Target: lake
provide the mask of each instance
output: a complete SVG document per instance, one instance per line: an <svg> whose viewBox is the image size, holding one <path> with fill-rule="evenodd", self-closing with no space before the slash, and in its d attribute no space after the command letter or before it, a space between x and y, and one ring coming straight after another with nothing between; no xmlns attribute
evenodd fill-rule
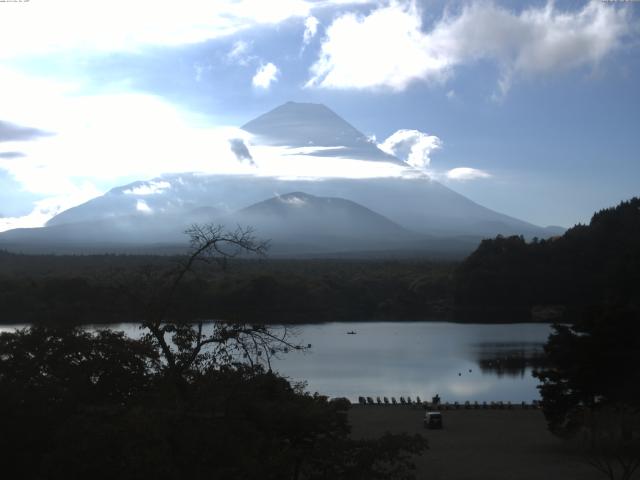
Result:
<svg viewBox="0 0 640 480"><path fill-rule="evenodd" d="M460 324L444 322L367 322L363 323L336 323L307 325L299 329L300 341L313 344L310 352L294 352L274 362L274 368L293 380L307 380L309 390L332 396L345 396L354 401L358 396L419 397L425 400L438 393L443 401L530 401L538 398L537 381L530 373L539 362L543 344L551 331L548 324ZM355 330L353 336L346 333Z"/></svg>
<svg viewBox="0 0 640 480"><path fill-rule="evenodd" d="M296 342L313 345L309 352L294 351L272 361L273 368L293 381L308 381L307 390L334 397L343 396L355 401L360 396L382 397L419 396L424 400L438 393L443 401L494 401L529 402L540 397L536 387L538 381L530 375L541 359L542 347L550 332L550 326L546 324L461 324L445 322L345 322L296 326ZM133 324L116 324L108 328L125 331L132 336L138 336L140 331ZM0 331L16 327L0 327Z"/></svg>

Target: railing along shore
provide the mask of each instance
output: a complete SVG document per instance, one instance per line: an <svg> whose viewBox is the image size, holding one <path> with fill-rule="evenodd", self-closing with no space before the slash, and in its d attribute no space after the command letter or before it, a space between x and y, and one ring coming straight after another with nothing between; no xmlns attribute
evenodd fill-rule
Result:
<svg viewBox="0 0 640 480"><path fill-rule="evenodd" d="M480 402L476 401L454 402L432 402L422 401L419 396L414 399L410 397L398 397L398 400L394 397L366 397L362 396L358 398L358 404L364 406L410 406L416 408L435 410L498 410L525 409L540 409L541 405L539 401L535 400L528 402L524 401L520 402L502 401L484 401Z"/></svg>

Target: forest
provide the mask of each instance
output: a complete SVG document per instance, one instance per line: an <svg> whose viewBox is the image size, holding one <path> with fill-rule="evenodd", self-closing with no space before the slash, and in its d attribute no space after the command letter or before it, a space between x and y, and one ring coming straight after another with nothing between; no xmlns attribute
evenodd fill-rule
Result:
<svg viewBox="0 0 640 480"><path fill-rule="evenodd" d="M482 241L478 247L455 271L454 302L458 309L469 314L498 309L529 312L534 306L557 306L564 312L560 318L568 322L580 317L585 309L595 305L640 305L640 198L634 198L595 213L588 225L576 225L561 236L528 242L520 236L499 237Z"/></svg>
<svg viewBox="0 0 640 480"><path fill-rule="evenodd" d="M267 257L257 259L232 259L223 264L216 263L200 266L197 275L184 282L177 294L183 298L179 303L196 317L209 319L248 320L272 323L297 323L347 320L351 321L392 319L419 320L447 318L451 312L453 263L412 260L295 260L271 259ZM64 323L69 324L106 323L139 320L139 308L152 284L180 263L180 256L93 255L87 256L25 255L0 252L0 323Z"/></svg>
<svg viewBox="0 0 640 480"><path fill-rule="evenodd" d="M483 240L475 251L462 262L423 259L272 259L266 254L257 258L228 258L199 267L197 274L184 281L176 294L186 315L196 318L273 323L302 323L332 321L399 320L438 320L498 322L570 320L591 304L615 304L640 302L640 199L635 198L594 214L589 225L576 225L561 236L527 241L521 235ZM152 286L171 272L184 257L176 255L28 255L0 251L0 323L92 324L138 321Z"/></svg>

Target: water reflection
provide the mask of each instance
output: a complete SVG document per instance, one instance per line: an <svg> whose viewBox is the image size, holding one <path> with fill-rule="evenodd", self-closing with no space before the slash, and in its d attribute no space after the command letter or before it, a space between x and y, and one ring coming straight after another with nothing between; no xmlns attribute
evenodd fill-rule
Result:
<svg viewBox="0 0 640 480"><path fill-rule="evenodd" d="M437 393L446 401L506 401L517 402L538 399L537 382L530 374L550 332L549 325L533 324L488 325L435 322L368 322L364 323L339 323L302 326L300 332L303 342L313 344L312 350L304 354L296 353L284 357L274 363L276 369L293 380L307 379L310 390L333 396L345 396L353 400L361 396L414 397L430 398ZM503 360L521 354L522 360L516 369L513 363Z"/></svg>
<svg viewBox="0 0 640 480"><path fill-rule="evenodd" d="M540 366L542 347L550 332L550 326L542 324L458 324L443 322L355 322L305 325L297 327L297 342L312 345L312 350L304 352L293 351L272 362L273 368L293 381L307 381L308 390L334 397L343 396L355 401L361 396L399 398L400 396L427 399L439 393L443 401L505 401L517 402L538 399L537 382L531 375L532 370ZM139 337L141 332L137 324L98 325L97 327L124 331L132 337ZM17 329L23 325L3 326L0 331Z"/></svg>
<svg viewBox="0 0 640 480"><path fill-rule="evenodd" d="M493 374L499 377L507 376L512 377L523 377L533 370L538 369L544 366L544 352L540 343L512 342L489 342L474 345L478 364L481 371L486 374Z"/></svg>

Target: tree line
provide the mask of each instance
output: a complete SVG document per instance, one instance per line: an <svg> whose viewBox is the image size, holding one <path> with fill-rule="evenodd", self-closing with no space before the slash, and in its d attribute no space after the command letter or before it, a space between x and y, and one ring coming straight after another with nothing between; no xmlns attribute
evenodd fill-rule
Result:
<svg viewBox="0 0 640 480"><path fill-rule="evenodd" d="M203 318L224 318L230 320L257 320L268 323L297 323L346 320L350 321L391 319L441 319L450 316L452 301L452 276L454 264L421 260L281 260L266 258L258 259L235 258L224 265L199 265L198 275L184 280L175 294L183 311L187 309L192 316ZM180 257L109 255L85 256L19 255L0 252L0 322L49 324L64 322L71 324L115 323L140 320L140 301L148 287L179 263Z"/></svg>
<svg viewBox="0 0 640 480"><path fill-rule="evenodd" d="M521 237L499 237L485 241L456 269L455 304L472 312L484 311L529 312L534 305L558 305L564 307L545 346L545 363L533 374L539 379L543 410L551 432L572 442L580 449L589 463L611 480L633 478L640 467L640 326L640 198L633 198L616 206L596 212L588 225L576 225L561 237L527 242Z"/></svg>
<svg viewBox="0 0 640 480"><path fill-rule="evenodd" d="M565 307L565 320L571 320L571 315L580 315L583 309L595 304L606 305L636 304L640 303L640 240L640 198L634 198L618 205L595 213L588 225L577 225L559 237L528 242L521 236L503 237L483 240L479 246L455 271L454 304L461 310L467 309L472 312L503 310L528 314L535 305L555 305Z"/></svg>

